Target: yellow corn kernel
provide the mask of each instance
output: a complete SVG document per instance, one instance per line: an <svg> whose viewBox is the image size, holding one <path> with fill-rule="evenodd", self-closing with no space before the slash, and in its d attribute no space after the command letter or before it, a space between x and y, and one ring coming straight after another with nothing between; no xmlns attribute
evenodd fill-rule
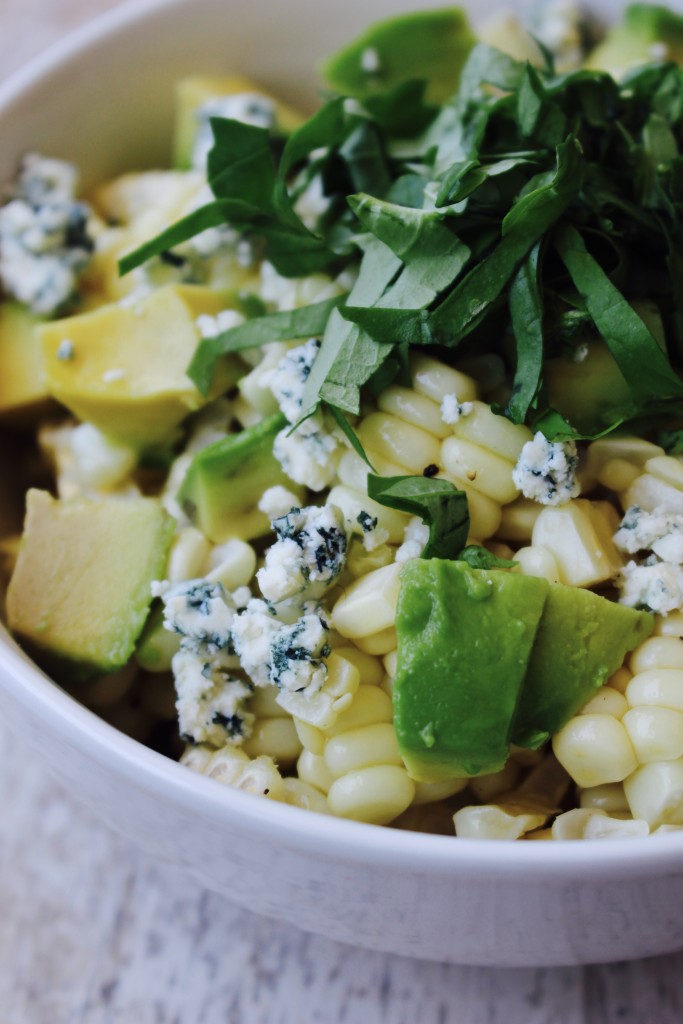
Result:
<svg viewBox="0 0 683 1024"><path fill-rule="evenodd" d="M411 366L414 390L440 405L447 395L455 395L459 402L472 401L478 398L476 383L471 377L428 356L421 353L411 356Z"/></svg>
<svg viewBox="0 0 683 1024"><path fill-rule="evenodd" d="M346 731L330 738L325 746L324 759L332 775L337 778L350 771L373 765L390 764L403 765L392 723L377 723Z"/></svg>
<svg viewBox="0 0 683 1024"><path fill-rule="evenodd" d="M381 825L389 823L405 811L412 801L415 787L404 768L394 765L375 765L350 772L333 782L328 793L328 803L333 814L340 817Z"/></svg>
<svg viewBox="0 0 683 1024"><path fill-rule="evenodd" d="M268 685L256 687L249 701L249 711L254 714L257 718L288 718L289 714L278 702L278 698L280 691L276 685Z"/></svg>
<svg viewBox="0 0 683 1024"><path fill-rule="evenodd" d="M247 542L237 538L232 538L222 544L216 546L210 551L205 568L207 579L211 582L220 582L229 592L248 584L254 576L256 569L256 554L253 548Z"/></svg>
<svg viewBox="0 0 683 1024"><path fill-rule="evenodd" d="M633 817L646 820L652 830L664 824L683 825L683 757L674 761L658 762L642 765L624 781L624 789Z"/></svg>
<svg viewBox="0 0 683 1024"><path fill-rule="evenodd" d="M579 804L582 809L598 809L607 812L629 813L629 808L622 783L609 783L581 790L579 797Z"/></svg>
<svg viewBox="0 0 683 1024"><path fill-rule="evenodd" d="M333 726L325 733L329 736L336 736L346 731L367 725L383 722L391 723L393 719L393 709L391 700L380 686L360 686L348 708L338 716Z"/></svg>
<svg viewBox="0 0 683 1024"><path fill-rule="evenodd" d="M174 539L170 552L166 573L166 578L173 583L197 578L203 574L203 569L210 550L210 543L200 531L194 527L185 527L180 530Z"/></svg>
<svg viewBox="0 0 683 1024"><path fill-rule="evenodd" d="M626 491L642 473L641 468L621 458L617 458L609 461L602 467L596 479L598 483L610 490L619 493Z"/></svg>
<svg viewBox="0 0 683 1024"><path fill-rule="evenodd" d="M533 439L533 434L526 426L514 424L504 416L496 415L488 404L475 401L471 412L461 417L452 428L452 432L458 437L499 455L506 460L516 464L524 444Z"/></svg>
<svg viewBox="0 0 683 1024"><path fill-rule="evenodd" d="M316 755L304 749L297 762L297 772L300 779L313 787L326 794L334 780L322 756Z"/></svg>
<svg viewBox="0 0 683 1024"><path fill-rule="evenodd" d="M553 750L558 760L578 785L585 788L612 782L621 782L637 768L637 757L623 724L609 715L597 714L578 715L569 721L553 738Z"/></svg>
<svg viewBox="0 0 683 1024"><path fill-rule="evenodd" d="M638 706L629 710L622 719L640 764L661 761L676 760L683 755L683 713L663 707Z"/></svg>
<svg viewBox="0 0 683 1024"><path fill-rule="evenodd" d="M683 492L676 487L649 473L642 473L628 489L621 500L625 508L636 505L648 512L660 511L664 512L683 513Z"/></svg>
<svg viewBox="0 0 683 1024"><path fill-rule="evenodd" d="M610 537L603 536L607 529L601 511L594 510L592 503L584 499L571 500L563 506L544 508L535 522L532 535L532 544L547 547L555 558L560 574L560 582L574 586L589 586L609 580L616 575L623 563Z"/></svg>
<svg viewBox="0 0 683 1024"><path fill-rule="evenodd" d="M512 570L523 575L545 578L552 583L558 583L560 579L560 574L557 563L553 554L549 549L540 545L532 545L518 550L512 557L519 564Z"/></svg>
<svg viewBox="0 0 683 1024"><path fill-rule="evenodd" d="M355 641L361 651L372 656L383 656L397 647L397 636L395 627L390 627L379 632L366 637L357 637Z"/></svg>
<svg viewBox="0 0 683 1024"><path fill-rule="evenodd" d="M365 685L379 685L383 677L383 669L382 662L377 658L364 653L355 646L344 645L337 648L336 652L340 657L354 665L358 671L360 684Z"/></svg>
<svg viewBox="0 0 683 1024"><path fill-rule="evenodd" d="M646 640L631 655L629 665L631 672L635 675L651 669L676 669L683 670L683 640L676 636L653 636Z"/></svg>
<svg viewBox="0 0 683 1024"><path fill-rule="evenodd" d="M414 473L421 474L425 467L440 463L440 445L438 439L421 429L382 412L376 412L365 417L358 427L358 435L365 448Z"/></svg>
<svg viewBox="0 0 683 1024"><path fill-rule="evenodd" d="M379 396L378 403L379 409L394 416L402 421L416 426L441 439L451 434L451 428L442 418L440 406L435 402L412 389L398 386L392 386L387 389Z"/></svg>
<svg viewBox="0 0 683 1024"><path fill-rule="evenodd" d="M288 777L283 780L283 791L281 801L308 811L326 814L330 813L326 798L317 788L297 778Z"/></svg>
<svg viewBox="0 0 683 1024"><path fill-rule="evenodd" d="M575 809L558 816L552 826L553 839L560 840L602 839L645 836L650 832L647 822L643 820L631 820L609 815L603 810L596 808Z"/></svg>
<svg viewBox="0 0 683 1024"><path fill-rule="evenodd" d="M627 667L622 666L608 679L607 683L611 688L616 690L620 693L624 694L629 683L632 677L632 674Z"/></svg>
<svg viewBox="0 0 683 1024"><path fill-rule="evenodd" d="M303 749L317 756L322 756L324 752L326 740L324 733L319 729L297 718L293 718L294 725Z"/></svg>
<svg viewBox="0 0 683 1024"><path fill-rule="evenodd" d="M289 766L295 762L302 750L302 745L297 733L292 718L269 718L257 719L252 729L250 736L243 741L242 748L247 755L253 758L266 754L270 755L279 766Z"/></svg>
<svg viewBox="0 0 683 1024"><path fill-rule="evenodd" d="M548 818L548 814L531 811L521 812L493 804L480 806L470 806L462 808L455 813L453 817L456 835L462 837L480 839L517 839L526 833L543 826Z"/></svg>
<svg viewBox="0 0 683 1024"><path fill-rule="evenodd" d="M679 490L683 490L683 461L673 456L663 455L659 455L648 460L645 465L645 472L650 475Z"/></svg>
<svg viewBox="0 0 683 1024"><path fill-rule="evenodd" d="M660 636L668 636L683 637L683 611L679 610L675 610L664 616L657 616L655 624L655 635Z"/></svg>
<svg viewBox="0 0 683 1024"><path fill-rule="evenodd" d="M388 543L399 544L403 541L404 531L410 518L404 513L384 507L368 497L366 493L344 485L337 485L331 490L327 499L327 503L338 507L342 513L349 531L361 535L362 531L358 518L361 512L365 512L376 518L378 527L386 531Z"/></svg>
<svg viewBox="0 0 683 1024"><path fill-rule="evenodd" d="M396 564L391 564L360 578L346 588L332 610L332 625L342 636L353 639L372 636L394 625L396 604L400 587L399 574L402 566Z"/></svg>
<svg viewBox="0 0 683 1024"><path fill-rule="evenodd" d="M474 489L495 501L506 504L511 502L520 494L512 479L513 464L508 460L487 449L453 435L442 442L440 459L433 460L442 463L446 473L465 481Z"/></svg>
<svg viewBox="0 0 683 1024"><path fill-rule="evenodd" d="M667 708L678 711L683 711L683 670L657 668L644 671L633 677L626 688L625 695L627 700L631 707L642 706L655 706Z"/></svg>
<svg viewBox="0 0 683 1024"><path fill-rule="evenodd" d="M502 510L500 527L498 532L500 537L506 540L514 542L525 542L531 540L534 525L543 508L539 503L523 497L519 497L513 502L505 506Z"/></svg>
<svg viewBox="0 0 683 1024"><path fill-rule="evenodd" d="M608 685L604 685L596 693L580 710L579 714L605 714L610 715L617 719L622 719L629 707L627 700L622 693Z"/></svg>
<svg viewBox="0 0 683 1024"><path fill-rule="evenodd" d="M274 800L281 799L283 792L283 780L272 759L267 756L260 756L251 761L245 753L243 759L237 758L231 750L229 754L225 748L213 755L205 773L210 777L233 788L257 795L264 795Z"/></svg>

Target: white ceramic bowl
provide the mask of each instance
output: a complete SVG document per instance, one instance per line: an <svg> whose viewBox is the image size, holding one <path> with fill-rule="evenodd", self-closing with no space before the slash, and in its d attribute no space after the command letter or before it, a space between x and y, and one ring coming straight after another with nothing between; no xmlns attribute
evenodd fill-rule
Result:
<svg viewBox="0 0 683 1024"><path fill-rule="evenodd" d="M182 868L206 886L255 911L360 946L434 960L487 965L567 964L645 956L683 947L683 834L609 842L543 843L484 842L402 832L319 816L233 791L177 765L114 730L58 688L29 661L5 632L0 632L0 697L3 719L29 742L71 791L150 854ZM10 177L22 152L31 148L77 161L89 182L133 166L164 162L169 148L173 80L192 71L241 70L292 101L313 103L316 61L375 17L419 6L419 0L286 0L143 0L110 13L37 60L0 89L0 180ZM10 502L3 484L0 518ZM490 7L478 0L478 16Z"/></svg>

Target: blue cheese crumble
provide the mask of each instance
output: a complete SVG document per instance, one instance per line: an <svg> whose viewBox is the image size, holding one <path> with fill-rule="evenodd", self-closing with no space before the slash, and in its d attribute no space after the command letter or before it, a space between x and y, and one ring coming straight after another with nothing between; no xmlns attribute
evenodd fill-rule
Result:
<svg viewBox="0 0 683 1024"><path fill-rule="evenodd" d="M94 243L88 232L89 207L75 200L76 172L71 165L30 153L22 163L13 198L0 209L0 281L7 294L30 307L38 315L51 315L59 311L75 294L77 278L90 261Z"/></svg>
<svg viewBox="0 0 683 1024"><path fill-rule="evenodd" d="M256 574L263 597L276 603L304 593L310 598L319 598L339 576L345 564L347 541L343 514L336 506L327 505L320 507L293 508L287 513L271 522L279 540L266 551L265 566Z"/></svg>
<svg viewBox="0 0 683 1024"><path fill-rule="evenodd" d="M662 561L677 564L683 564L683 515L669 512L647 512L635 504L628 508L614 537L615 544L618 549L633 555L640 551L650 550Z"/></svg>
<svg viewBox="0 0 683 1024"><path fill-rule="evenodd" d="M395 561L402 564L414 558L419 558L426 547L429 540L429 528L422 520L417 517L412 517L407 525L405 529L403 542L396 552Z"/></svg>
<svg viewBox="0 0 683 1024"><path fill-rule="evenodd" d="M459 402L455 394L451 393L445 395L441 403L441 417L444 423L451 425L455 425L462 417L470 415L474 408L473 402Z"/></svg>
<svg viewBox="0 0 683 1024"><path fill-rule="evenodd" d="M199 106L196 112L197 128L192 156L192 165L194 169L202 171L206 169L207 159L214 141L210 118L221 118L238 121L256 127L272 131L276 126L276 112L274 102L267 97L256 93L246 92L211 98Z"/></svg>
<svg viewBox="0 0 683 1024"><path fill-rule="evenodd" d="M271 602L253 598L244 610L235 617L233 628L234 645L243 669L258 687L274 683L279 689L309 695L316 693L322 688L327 678L326 658L329 654L329 627L324 612L316 602L307 602L303 607L303 613L291 623L283 622L278 616L278 610Z"/></svg>
<svg viewBox="0 0 683 1024"><path fill-rule="evenodd" d="M238 745L250 735L255 716L248 711L246 705L253 691L252 686L246 681L228 673L219 663L196 652L182 649L173 656L172 667L177 695L176 707L181 736L187 741L194 744L204 743L219 748L227 744Z"/></svg>
<svg viewBox="0 0 683 1024"><path fill-rule="evenodd" d="M551 442L540 431L535 434L534 438L523 446L519 459L512 472L513 482L525 497L544 505L556 506L564 504L580 494L580 485L577 479L578 457L575 442Z"/></svg>
<svg viewBox="0 0 683 1024"><path fill-rule="evenodd" d="M330 485L335 475L339 452L339 446L336 438L328 429L321 411L317 411L292 431L291 426L283 429L276 437L273 450L285 473L296 483L304 485L314 491L322 490ZM305 344L289 350L276 367L269 380L269 386L283 413L292 426L300 416L305 385L321 343L316 339L309 339Z"/></svg>
<svg viewBox="0 0 683 1024"><path fill-rule="evenodd" d="M633 607L651 611L663 615L683 608L683 570L681 566L658 560L654 555L641 564L631 561L622 569L617 584L620 591L620 603Z"/></svg>
<svg viewBox="0 0 683 1024"><path fill-rule="evenodd" d="M231 628L236 612L234 601L219 582L196 579L173 584L166 581L152 583L152 595L162 599L164 604L164 625L167 630L179 634L182 638L181 645L183 649L197 652L201 649L212 655L220 651L232 652L232 641Z"/></svg>

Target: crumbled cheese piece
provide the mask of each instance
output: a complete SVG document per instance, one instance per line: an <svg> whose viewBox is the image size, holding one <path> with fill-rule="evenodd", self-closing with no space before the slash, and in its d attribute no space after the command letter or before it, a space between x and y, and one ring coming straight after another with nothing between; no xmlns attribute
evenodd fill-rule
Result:
<svg viewBox="0 0 683 1024"><path fill-rule="evenodd" d="M329 628L326 621L317 610L313 610L314 606L306 606L310 609L293 624L283 626L271 643L271 663L270 678L280 689L307 695L316 694L323 686L327 677L327 670L324 660L330 653L329 640Z"/></svg>
<svg viewBox="0 0 683 1024"><path fill-rule="evenodd" d="M324 273L316 273L300 278L287 278L280 275L271 263L264 259L260 267L260 281L258 291L259 296L267 306L275 311L283 311L307 305L340 295L349 290L346 281L349 275L342 274L334 280Z"/></svg>
<svg viewBox="0 0 683 1024"><path fill-rule="evenodd" d="M580 363L585 361L589 353L589 347L587 343L581 343L574 348L571 357L571 361L575 363Z"/></svg>
<svg viewBox="0 0 683 1024"><path fill-rule="evenodd" d="M246 682L229 674L220 665L198 653L182 648L172 658L172 668L177 694L176 706L181 736L191 742L208 744L219 748L226 744L239 745L251 732L255 716L246 710L245 705L252 692L252 687Z"/></svg>
<svg viewBox="0 0 683 1024"><path fill-rule="evenodd" d="M215 117L238 121L252 126L272 130L276 124L276 113L274 103L267 97L260 94L247 92L212 98L200 105L195 114L198 124L192 156L192 166L197 170L205 170L207 162L207 158L214 141L210 120Z"/></svg>
<svg viewBox="0 0 683 1024"><path fill-rule="evenodd" d="M654 41L649 48L649 54L652 60L659 62L667 60L669 53L669 46L663 41Z"/></svg>
<svg viewBox="0 0 683 1024"><path fill-rule="evenodd" d="M289 427L283 429L276 437L273 450L285 473L295 482L306 486L315 491L322 490L330 484L335 475L339 445L333 434L326 429L322 413L318 411L302 423L292 433ZM305 344L289 350L279 362L269 378L268 384L282 411L290 424L294 424L300 415L305 385L320 346L318 339L310 339Z"/></svg>
<svg viewBox="0 0 683 1024"><path fill-rule="evenodd" d="M258 687L272 683L282 689L308 695L319 692L327 677L327 668L324 660L329 654L329 627L321 608L314 602L307 602L303 608L303 613L291 623L282 622L277 616L280 609L265 601L254 599L235 617L233 628L234 644L243 669Z"/></svg>
<svg viewBox="0 0 683 1024"><path fill-rule="evenodd" d="M64 338L59 345L56 354L57 359L61 361L71 361L75 356L75 347L73 341Z"/></svg>
<svg viewBox="0 0 683 1024"><path fill-rule="evenodd" d="M204 647L209 654L221 651L232 652L232 640L231 629L236 612L234 601L220 583L197 579L172 584L166 581L152 583L152 596L161 598L164 603L164 628L181 636L184 649L197 652Z"/></svg>
<svg viewBox="0 0 683 1024"><path fill-rule="evenodd" d="M469 402L460 403L455 394L446 394L441 403L441 416L443 421L447 424L456 424L461 417L469 415L474 409L473 403Z"/></svg>
<svg viewBox="0 0 683 1024"><path fill-rule="evenodd" d="M367 552L371 552L385 544L389 538L389 532L385 529L378 526L378 519L364 510L361 510L356 520L361 527L362 533L363 547Z"/></svg>
<svg viewBox="0 0 683 1024"><path fill-rule="evenodd" d="M663 512L648 512L635 505L628 508L614 537L614 542L618 549L633 554L639 551L652 550L662 561L674 564L683 564L683 515Z"/></svg>
<svg viewBox="0 0 683 1024"><path fill-rule="evenodd" d="M8 294L29 306L36 314L52 315L71 298L75 291L77 276L89 262L94 244L88 233L89 208L84 204L74 200L76 172L70 165L33 154L25 159L16 186L14 198L0 209L0 281Z"/></svg>
<svg viewBox="0 0 683 1024"><path fill-rule="evenodd" d="M273 606L260 599L252 599L236 617L232 625L233 643L243 669L258 687L271 684L271 641L275 638L283 625L276 617L276 611Z"/></svg>
<svg viewBox="0 0 683 1024"><path fill-rule="evenodd" d="M512 473L514 483L522 492L524 496L545 505L561 505L580 495L580 485L576 477L578 457L575 443L571 441L563 443L548 441L540 430L535 434L534 438L523 446L519 459Z"/></svg>
<svg viewBox="0 0 683 1024"><path fill-rule="evenodd" d="M266 552L265 565L257 574L260 589L266 600L279 602L303 593L310 598L319 598L341 573L345 562L347 543L343 514L336 506L328 505L320 507L293 508L286 514L272 521L272 525L279 538Z"/></svg>
<svg viewBox="0 0 683 1024"><path fill-rule="evenodd" d="M662 615L683 608L683 569L679 566L664 562L647 559L646 563L640 565L631 560L621 571L617 584L621 592L620 603L633 607L645 609Z"/></svg>
<svg viewBox="0 0 683 1024"><path fill-rule="evenodd" d="M258 503L258 509L268 516L271 520L284 515L291 510L297 507L298 503L297 497L291 492L281 485L275 485L264 492Z"/></svg>
<svg viewBox="0 0 683 1024"><path fill-rule="evenodd" d="M289 350L278 363L269 380L269 386L283 413L290 423L295 423L300 414L305 385L320 347L320 342L312 337L305 344Z"/></svg>
<svg viewBox="0 0 683 1024"><path fill-rule="evenodd" d="M136 450L108 437L91 424L85 423L77 425L68 424L58 427L46 427L40 430L39 441L41 446L55 463L58 495L66 499L78 496L96 497L104 492L110 494L114 492L122 497L137 495L139 491L129 478L137 463L138 455Z"/></svg>
<svg viewBox="0 0 683 1024"><path fill-rule="evenodd" d="M245 323L245 317L234 309L226 309L213 316L206 314L201 315L195 320L195 325L201 337L206 338L214 337L224 332Z"/></svg>
<svg viewBox="0 0 683 1024"><path fill-rule="evenodd" d="M403 563L411 559L420 557L426 546L429 540L429 527L425 524L418 517L413 517L406 526L403 543L398 549L394 560L398 563Z"/></svg>

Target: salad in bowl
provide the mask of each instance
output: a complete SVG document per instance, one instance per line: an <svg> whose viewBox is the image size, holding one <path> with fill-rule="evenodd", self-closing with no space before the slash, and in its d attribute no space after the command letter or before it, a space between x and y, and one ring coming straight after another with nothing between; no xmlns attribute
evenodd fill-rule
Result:
<svg viewBox="0 0 683 1024"><path fill-rule="evenodd" d="M212 804L230 790L260 797L265 823L275 804L383 828L412 857L412 832L467 851L467 840L539 840L630 839L669 849L663 834L683 829L683 421L680 173L683 19L666 8L635 4L607 31L568 5L545 4L529 24L497 15L473 29L462 9L420 10L377 22L323 63L324 99L312 116L242 74L198 70L175 83L172 166L127 170L80 187L78 166L48 151L27 147L0 207L0 422L23 525L9 515L0 543L6 622L18 645L60 688L124 734L175 761L178 793L198 774L210 778ZM404 941L397 950L433 956L434 948Z"/></svg>

